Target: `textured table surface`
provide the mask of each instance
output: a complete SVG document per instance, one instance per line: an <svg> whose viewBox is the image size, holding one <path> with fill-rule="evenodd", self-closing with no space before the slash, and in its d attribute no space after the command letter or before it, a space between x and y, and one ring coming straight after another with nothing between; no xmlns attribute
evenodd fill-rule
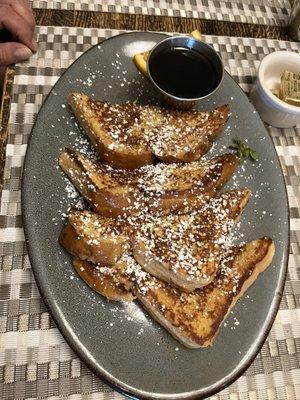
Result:
<svg viewBox="0 0 300 400"><path fill-rule="evenodd" d="M291 7L289 0L187 0L109 0L105 1L87 0L68 0L54 1L34 0L30 2L34 8L41 8L71 10L94 11L112 12L136 14L161 15L167 16L201 18L230 21L255 23L277 25L286 25Z"/></svg>
<svg viewBox="0 0 300 400"><path fill-rule="evenodd" d="M6 147L4 177L0 213L0 399L58 398L83 399L118 399L124 397L109 388L90 372L69 347L56 327L41 299L32 273L24 241L20 202L21 174L27 142L34 119L46 95L62 73L80 54L103 39L119 33L115 30L63 27L37 27L39 52L26 63L16 66L11 89L11 106L8 124L8 138ZM279 129L268 127L280 159L286 181L291 213L291 236L290 259L285 291L275 323L260 353L245 374L229 387L211 399L265 400L284 399L294 400L300 399L300 273L299 269L300 247L300 129ZM215 36L205 36L204 40L213 45L220 54L228 71L247 93L251 87L260 61L267 53L285 49L299 52L300 44L286 41Z"/></svg>

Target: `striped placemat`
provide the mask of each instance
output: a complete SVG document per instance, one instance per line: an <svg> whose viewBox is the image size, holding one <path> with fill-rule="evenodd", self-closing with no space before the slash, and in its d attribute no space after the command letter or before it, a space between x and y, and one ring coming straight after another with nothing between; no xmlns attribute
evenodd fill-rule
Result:
<svg viewBox="0 0 300 400"><path fill-rule="evenodd" d="M290 0L109 0L105 1L87 0L63 0L57 1L31 0L32 6L36 8L54 9L94 11L156 15L198 18L251 23L271 25L287 25L288 19L291 8Z"/></svg>
<svg viewBox="0 0 300 400"><path fill-rule="evenodd" d="M54 27L37 27L39 50L27 63L16 66L8 131L8 139L0 215L0 396L2 400L43 398L60 399L66 397L70 399L119 399L124 398L106 386L100 379L93 375L71 350L57 329L42 301L34 280L26 250L22 225L20 200L21 172L28 139L34 119L46 95L64 70L84 51L103 39L119 33L119 31L97 29ZM291 241L289 270L284 294L276 320L267 340L258 356L246 373L235 382L212 399L257 400L300 399L300 273L299 269L300 249L300 129L268 129L278 152L285 176L290 203L291 219ZM282 41L214 36L205 36L204 40L213 45L220 54L227 69L246 92L250 89L260 60L269 52L285 49L295 51L300 51L300 44Z"/></svg>

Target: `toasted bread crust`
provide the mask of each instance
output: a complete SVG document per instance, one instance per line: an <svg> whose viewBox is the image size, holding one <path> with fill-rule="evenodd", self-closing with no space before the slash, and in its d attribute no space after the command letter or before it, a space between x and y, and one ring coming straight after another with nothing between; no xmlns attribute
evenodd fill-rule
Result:
<svg viewBox="0 0 300 400"><path fill-rule="evenodd" d="M154 151L154 153L161 161L166 163L181 162L187 162L187 163L195 161L200 158L210 150L212 146L214 141L221 133L225 124L228 120L229 114L230 109L228 105L224 105L210 112L209 114L216 114L211 117L210 121L206 125L204 130L200 124L199 128L203 132L200 134L196 131L194 134L195 136L191 138L188 138L188 142L183 144L184 146L189 147L189 150L185 152L181 151L173 152L165 150L163 154Z"/></svg>
<svg viewBox="0 0 300 400"><path fill-rule="evenodd" d="M147 150L141 151L137 154L124 154L124 150L111 150L103 144L99 143L97 147L98 152L105 163L115 168L130 170L133 170L140 167L154 163L154 159L151 151Z"/></svg>
<svg viewBox="0 0 300 400"><path fill-rule="evenodd" d="M102 160L115 168L133 169L154 163L154 155L166 163L179 162L189 162L197 160L210 149L213 141L219 134L228 118L229 112L229 105L224 105L214 110L205 112L172 110L153 106L142 106L130 104L119 104L115 105L108 103L96 101L81 93L74 92L69 95L69 104L78 120L87 133L98 152Z"/></svg>
<svg viewBox="0 0 300 400"><path fill-rule="evenodd" d="M260 273L264 272L267 268L271 264L275 254L275 245L271 238L267 237L262 237L253 242L247 243L243 246L241 246L239 253L239 260L243 269L239 283L238 291L235 296L232 296L228 302L228 309L222 319L220 318L219 324L215 323L214 325L214 329L210 337L204 342L204 346L208 346L212 345L213 341L217 334L220 326L226 318L230 311L247 290L256 280ZM248 255L248 260L243 259L244 254ZM246 262L247 266L246 270L242 264ZM250 251L252 251L252 259L250 259Z"/></svg>
<svg viewBox="0 0 300 400"><path fill-rule="evenodd" d="M158 211L163 214L167 214L176 212L181 213L185 213L199 209L211 198L216 196L218 190L222 188L232 176L238 164L238 160L236 156L232 154L222 154L210 160L213 166L201 179L202 186L193 185L189 188L181 190L168 190L155 197L155 201L148 201L148 204L150 211ZM150 193L153 195L149 198L153 200L154 193Z"/></svg>
<svg viewBox="0 0 300 400"><path fill-rule="evenodd" d="M94 263L98 263L104 265L114 265L128 247L129 240L127 235L122 234L121 230L118 232L111 230L109 221L107 220L100 221L102 224L104 229L97 233L97 225L95 229L88 220L89 216L93 217L91 213L85 212L73 212L69 214L68 221L61 233L59 239L60 244L71 254L76 258L83 260L88 260ZM107 227L107 233L102 231Z"/></svg>
<svg viewBox="0 0 300 400"><path fill-rule="evenodd" d="M180 273L171 269L169 264L161 261L161 260L150 257L147 255L147 251L143 243L133 241L132 243L134 257L137 262L148 272L152 275L159 279L172 285L180 289L189 293L210 283L213 279L216 273L215 263L206 269L212 270L211 274L204 278L193 279L188 277L184 272Z"/></svg>
<svg viewBox="0 0 300 400"><path fill-rule="evenodd" d="M94 178L95 173L93 173L84 165L83 160L87 161L88 159L81 154L69 149L65 149L65 151L60 154L59 161L59 165L67 175L76 188L88 202L94 211L102 215L109 217L115 217L119 215L128 215L133 214L137 211L136 207L131 206L136 203L137 196L139 199L139 204L142 208L144 204L138 190L131 186L127 185L123 182L118 185L120 189L122 186L122 191L114 191L114 187L108 184L98 189L97 183ZM101 171L99 169L99 177L110 174L102 166ZM90 160L89 160L92 165L98 165Z"/></svg>
<svg viewBox="0 0 300 400"><path fill-rule="evenodd" d="M116 277L112 274L106 274L96 269L96 266L94 264L80 260L74 259L73 264L74 268L80 277L96 292L102 295L106 298L110 300L114 300L130 302L134 299L133 295L130 291L130 283L129 281L126 288L122 283L116 281Z"/></svg>
<svg viewBox="0 0 300 400"><path fill-rule="evenodd" d="M146 270L161 279L174 284L187 291L206 285L212 280L215 273L220 251L218 246L208 244L205 248L205 252L214 250L215 258L206 262L202 267L204 273L196 278L187 274L183 268L173 272L170 267L172 258L172 251L166 249L167 260L160 263L159 256L160 248L154 249L155 254L149 257L145 243L141 231L147 222L153 226L159 226L165 222L165 216L153 216L149 214L138 215L134 218L114 218L106 217L87 211L71 211L68 217L68 222L61 232L59 240L61 245L76 258L106 265L112 265L128 250L132 250L135 258ZM246 205L251 192L247 189L243 191L233 191L225 193L220 198L229 198L233 203L234 207L227 211L228 217L233 220L238 217ZM189 219L187 215L168 216L170 222L186 224ZM201 220L201 215L206 218L201 210L195 213L194 218ZM212 235L212 231L207 231L207 238ZM195 231L185 232L193 234ZM200 261L202 257L201 252Z"/></svg>
<svg viewBox="0 0 300 400"><path fill-rule="evenodd" d="M227 192L207 203L201 212L188 216L182 216L172 215L167 218L151 222L142 229L136 232L131 241L134 258L146 271L160 279L178 287L182 290L189 292L207 285L214 279L224 247L221 242L225 243L234 223L240 216L250 198L250 189L245 189Z"/></svg>
<svg viewBox="0 0 300 400"><path fill-rule="evenodd" d="M208 161L186 165L154 166L147 170L143 168L135 171L112 170L96 162L77 152L67 149L59 156L59 164L79 191L90 204L93 210L104 216L132 215L143 210L146 206L150 211L165 214L180 212L184 213L201 208L208 199L215 196L217 191L227 182L232 175L238 163L237 157L232 154L222 154ZM160 185L154 185L157 180ZM164 184L160 184L160 179Z"/></svg>
<svg viewBox="0 0 300 400"><path fill-rule="evenodd" d="M275 246L271 239L266 236L243 245L233 248L226 254L221 262L219 270L215 280L205 287L188 294L167 284L148 274L142 273L138 264L133 265L131 258L127 256L123 258L108 272L97 270L90 279L79 266L88 265L91 270L97 268L92 264L78 261L77 270L82 279L86 281L92 288L106 297L122 300L124 299L124 293L120 291L120 287L134 293L138 300L154 319L164 327L178 340L187 347L193 348L206 347L211 345L217 334L220 326L227 315L238 300L255 281L260 273L264 271L271 263L275 252ZM101 287L109 282L109 294Z"/></svg>
<svg viewBox="0 0 300 400"><path fill-rule="evenodd" d="M113 141L109 140L106 134L105 128L97 118L101 117L101 110L103 110L103 103L94 101L87 96L81 93L71 93L68 98L68 102L71 107L73 112L83 128L84 128L90 139L97 150L99 155L104 162L115 168L126 169L134 169L149 164L153 164L153 156L151 151L146 145L139 143L128 145L124 144L121 148L113 148Z"/></svg>
<svg viewBox="0 0 300 400"><path fill-rule="evenodd" d="M216 335L221 324L237 301L254 282L259 274L271 264L275 250L274 244L270 238L265 237L249 243L235 250L234 262L226 262L230 272L226 274L221 272L211 284L202 289L199 289L190 294L182 296L178 290L174 290L171 286L164 286L164 289L154 290L148 291L146 296L143 297L143 305L151 314L159 322L168 329L173 336L178 339L185 345L192 348L205 347L211 345ZM162 303L164 306L164 313L161 312Z"/></svg>

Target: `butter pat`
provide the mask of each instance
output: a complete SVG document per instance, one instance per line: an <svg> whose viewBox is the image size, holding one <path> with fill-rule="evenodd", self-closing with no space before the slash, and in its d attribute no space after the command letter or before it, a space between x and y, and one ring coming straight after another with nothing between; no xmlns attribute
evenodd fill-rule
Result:
<svg viewBox="0 0 300 400"><path fill-rule="evenodd" d="M293 73L289 71L285 71L282 76L281 79L281 83L280 87L279 94L280 99L291 105L299 106L300 108L300 74Z"/></svg>

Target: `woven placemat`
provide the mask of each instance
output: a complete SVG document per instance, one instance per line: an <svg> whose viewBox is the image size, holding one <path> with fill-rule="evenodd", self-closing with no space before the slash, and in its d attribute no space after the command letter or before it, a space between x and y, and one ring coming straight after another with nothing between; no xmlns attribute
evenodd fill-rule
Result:
<svg viewBox="0 0 300 400"><path fill-rule="evenodd" d="M26 250L22 226L20 196L22 167L28 139L34 119L46 95L62 73L81 53L103 39L119 33L119 31L81 28L47 27L37 27L39 50L27 63L16 66L8 131L8 139L0 216L0 399L15 399L44 398L58 399L66 396L70 399L119 399L123 397L110 389L88 370L68 346L56 327L42 301L34 280ZM289 270L284 294L276 320L267 340L257 358L243 376L212 399L259 400L287 399L292 400L300 399L300 280L299 261L300 255L300 129L268 129L278 152L285 176L290 203L291 221L291 241ZM213 45L220 54L227 69L246 92L251 88L259 61L268 53L278 50L300 51L300 44L273 40L210 36L205 36L204 40Z"/></svg>
<svg viewBox="0 0 300 400"><path fill-rule="evenodd" d="M229 0L225 1L217 0L109 0L105 1L87 0L66 0L54 1L34 0L30 2L34 8L92 11L114 12L134 14L141 14L199 18L251 23L277 25L287 25L291 7L289 0Z"/></svg>

